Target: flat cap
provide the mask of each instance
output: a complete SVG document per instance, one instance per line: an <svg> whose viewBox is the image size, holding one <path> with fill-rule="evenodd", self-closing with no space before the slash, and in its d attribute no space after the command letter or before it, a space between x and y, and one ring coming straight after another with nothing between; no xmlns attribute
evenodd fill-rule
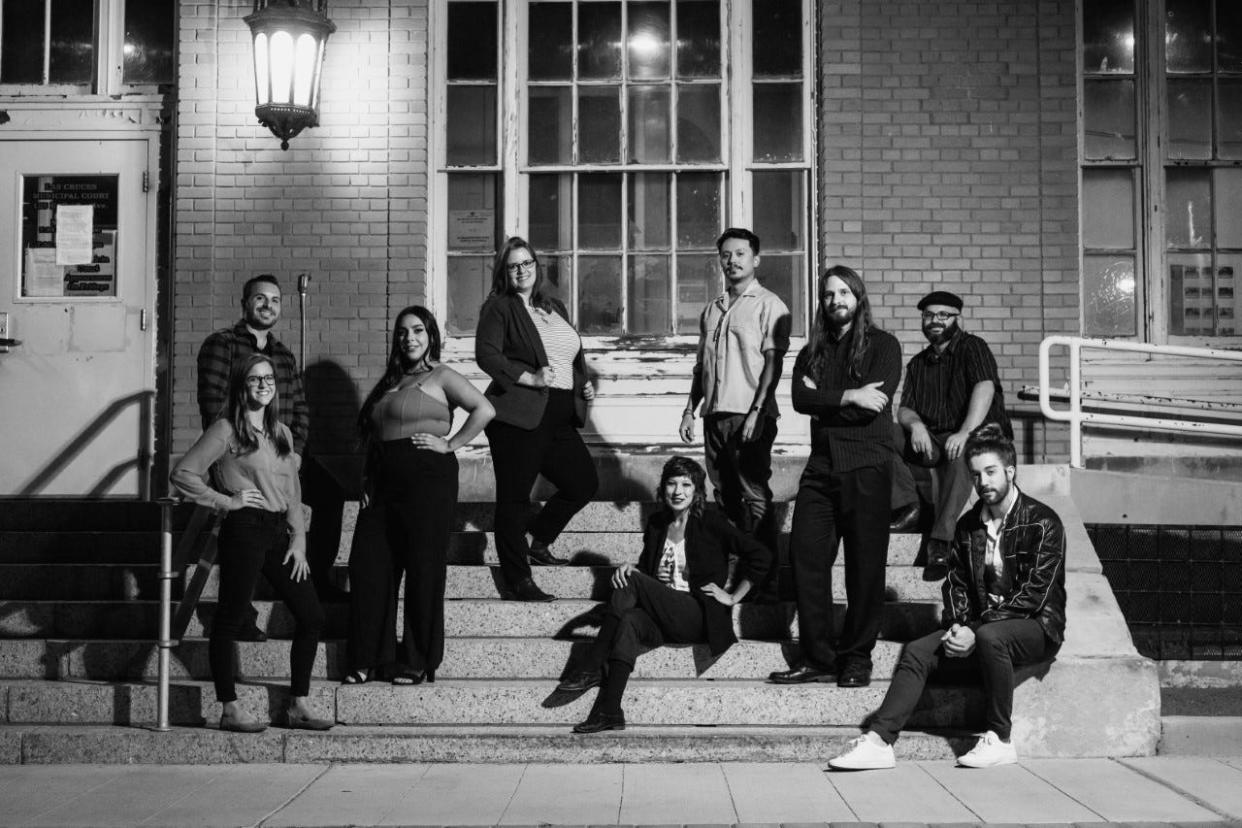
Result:
<svg viewBox="0 0 1242 828"><path fill-rule="evenodd" d="M923 310L930 305L941 305L953 307L956 311L961 311L963 307L963 302L961 298L955 294L945 291L933 291L921 299L917 306L918 310Z"/></svg>

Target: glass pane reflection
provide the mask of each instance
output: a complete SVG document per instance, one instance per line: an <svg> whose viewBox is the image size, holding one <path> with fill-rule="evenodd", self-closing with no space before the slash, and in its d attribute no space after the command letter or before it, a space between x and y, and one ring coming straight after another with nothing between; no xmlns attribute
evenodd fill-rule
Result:
<svg viewBox="0 0 1242 828"><path fill-rule="evenodd" d="M1214 289L1210 254L1170 254L1168 258L1169 314L1170 333L1174 335L1203 335L1212 332L1215 313L1213 305Z"/></svg>
<svg viewBox="0 0 1242 828"><path fill-rule="evenodd" d="M1237 72L1242 70L1242 5L1234 0L1218 0L1216 7L1217 19L1217 65L1219 70Z"/></svg>
<svg viewBox="0 0 1242 828"><path fill-rule="evenodd" d="M1119 256L1084 256L1083 277L1085 335L1095 337L1132 336L1136 333L1135 271L1133 257Z"/></svg>
<svg viewBox="0 0 1242 828"><path fill-rule="evenodd" d="M0 6L0 36L0 82L8 84L38 84L43 82L44 0L5 0Z"/></svg>
<svg viewBox="0 0 1242 828"><path fill-rule="evenodd" d="M452 165L486 165L496 163L496 88L491 85L477 86L449 86L447 90L446 111L446 161Z"/></svg>
<svg viewBox="0 0 1242 828"><path fill-rule="evenodd" d="M1217 127L1217 157L1223 159L1242 160L1242 80L1227 80L1222 78L1218 82Z"/></svg>
<svg viewBox="0 0 1242 828"><path fill-rule="evenodd" d="M529 239L536 250L568 250L572 243L572 174L532 174L529 180Z"/></svg>
<svg viewBox="0 0 1242 828"><path fill-rule="evenodd" d="M572 6L565 3L537 3L530 4L528 24L528 72L531 80L570 80L572 75L573 44L572 35Z"/></svg>
<svg viewBox="0 0 1242 828"><path fill-rule="evenodd" d="M1211 17L1210 0L1166 0L1166 23L1165 42L1167 71L1172 72L1197 72L1210 71L1212 66Z"/></svg>
<svg viewBox="0 0 1242 828"><path fill-rule="evenodd" d="M564 86L531 86L529 90L528 135L528 161L532 164L572 163L572 87Z"/></svg>
<svg viewBox="0 0 1242 828"><path fill-rule="evenodd" d="M123 71L123 82L127 84L169 84L175 81L175 72L173 63L174 23L175 6L165 0L127 0L125 4L125 37Z"/></svg>
<svg viewBox="0 0 1242 828"><path fill-rule="evenodd" d="M724 291L723 280L716 255L714 251L690 255L679 255L677 259L678 275L676 333L696 336L699 332L699 322L701 313L708 303L712 301Z"/></svg>
<svg viewBox="0 0 1242 828"><path fill-rule="evenodd" d="M769 257L767 251L786 250L803 250L805 237L804 222L806 205L803 184L803 172L798 170L763 172L755 171L752 176L754 196L755 232L762 239L764 249L763 260L765 268Z"/></svg>
<svg viewBox="0 0 1242 828"><path fill-rule="evenodd" d="M630 145L629 160L639 163L660 163L669 161L671 153L670 145L671 137L669 129L670 86L634 86L629 88L629 141Z"/></svg>
<svg viewBox="0 0 1242 828"><path fill-rule="evenodd" d="M622 315L620 302L621 290L621 260L619 256L579 256L578 263L579 295L578 306L578 328L580 333L586 335L621 334Z"/></svg>
<svg viewBox="0 0 1242 828"><path fill-rule="evenodd" d="M721 207L720 176L716 173L682 173L677 176L677 245L682 248L693 247L713 248L721 227Z"/></svg>
<svg viewBox="0 0 1242 828"><path fill-rule="evenodd" d="M94 0L53 0L52 5L49 69L49 83L90 83L94 75Z"/></svg>
<svg viewBox="0 0 1242 828"><path fill-rule="evenodd" d="M455 252L493 252L497 248L500 232L499 214L496 208L497 175L493 173L473 174L453 173L448 176L449 250Z"/></svg>
<svg viewBox="0 0 1242 828"><path fill-rule="evenodd" d="M1168 83L1169 131L1169 156L1173 158L1192 159L1206 159L1211 157L1211 80L1178 80L1170 79Z"/></svg>
<svg viewBox="0 0 1242 828"><path fill-rule="evenodd" d="M589 79L621 78L621 8L619 2L595 3L578 4L578 21L579 31L577 48L579 53L579 77Z"/></svg>
<svg viewBox="0 0 1242 828"><path fill-rule="evenodd" d="M1082 25L1083 31L1083 70L1088 73L1132 73L1134 69L1134 0L1084 0Z"/></svg>
<svg viewBox="0 0 1242 828"><path fill-rule="evenodd" d="M630 256L627 277L627 332L633 334L667 334L670 329L670 273L668 256Z"/></svg>
<svg viewBox="0 0 1242 828"><path fill-rule="evenodd" d="M583 249L620 249L622 237L621 230L621 194L622 176L618 174L584 174L579 177L578 210L578 248Z"/></svg>
<svg viewBox="0 0 1242 828"><path fill-rule="evenodd" d="M497 78L497 11L495 2L453 2L448 4L448 26L447 75L450 80L470 79L475 80L491 80Z"/></svg>
<svg viewBox="0 0 1242 828"><path fill-rule="evenodd" d="M765 252L762 256L760 269L758 273L761 282L764 286L778 295L786 305L791 315L791 334L795 336L803 335L804 329L803 294L803 255L770 254Z"/></svg>
<svg viewBox="0 0 1242 828"><path fill-rule="evenodd" d="M480 309L484 299L490 291L492 256L471 256L465 257L449 256L447 268L447 332L451 335L464 335L473 336L476 332Z"/></svg>
<svg viewBox="0 0 1242 828"><path fill-rule="evenodd" d="M1136 138L1134 80L1084 80L1084 150L1089 159L1130 159L1136 157Z"/></svg>
<svg viewBox="0 0 1242 828"><path fill-rule="evenodd" d="M1209 170L1171 168L1166 170L1166 245L1171 248L1202 248L1211 245L1211 235L1212 212L1211 207Z"/></svg>
<svg viewBox="0 0 1242 828"><path fill-rule="evenodd" d="M1083 171L1082 221L1083 247L1091 249L1134 249L1136 242L1134 215L1134 189L1132 173L1124 169L1088 169Z"/></svg>
<svg viewBox="0 0 1242 828"><path fill-rule="evenodd" d="M615 86L579 86L578 90L579 126L579 138L578 157L580 163L608 163L619 162L621 158L620 142L621 134L620 88Z"/></svg>
<svg viewBox="0 0 1242 828"><path fill-rule="evenodd" d="M678 38L677 47L677 77L719 77L721 66L721 36L720 9L718 0L679 0L676 6Z"/></svg>
<svg viewBox="0 0 1242 828"><path fill-rule="evenodd" d="M803 129L801 83L754 83L753 88L754 125L754 154L757 161L777 162L803 160Z"/></svg>
<svg viewBox="0 0 1242 828"><path fill-rule="evenodd" d="M630 175L628 181L629 243L632 250L667 250L670 245L670 224L669 183L670 173L636 173Z"/></svg>
<svg viewBox="0 0 1242 828"><path fill-rule="evenodd" d="M754 25L753 50L754 74L759 77L788 76L797 77L802 75L802 0L765 0L753 4Z"/></svg>
<svg viewBox="0 0 1242 828"><path fill-rule="evenodd" d="M1217 248L1229 248L1242 249L1242 169L1234 168L1219 168L1213 171L1215 204L1215 242Z"/></svg>
<svg viewBox="0 0 1242 828"><path fill-rule="evenodd" d="M719 161L721 156L720 113L720 85L714 84L692 85L678 84L679 101L677 107L677 161Z"/></svg>
<svg viewBox="0 0 1242 828"><path fill-rule="evenodd" d="M629 4L627 12L629 30L627 42L629 57L629 76L634 79L665 78L669 76L670 62L670 27L669 6L668 2L635 2Z"/></svg>

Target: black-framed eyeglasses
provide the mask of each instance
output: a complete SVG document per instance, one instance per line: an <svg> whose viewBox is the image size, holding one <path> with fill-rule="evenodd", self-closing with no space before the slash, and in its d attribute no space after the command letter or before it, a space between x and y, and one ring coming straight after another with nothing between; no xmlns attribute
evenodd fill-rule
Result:
<svg viewBox="0 0 1242 828"><path fill-rule="evenodd" d="M921 318L925 321L933 321L946 322L959 316L960 314L956 312L938 312L924 311Z"/></svg>
<svg viewBox="0 0 1242 828"><path fill-rule="evenodd" d="M246 381L247 385L251 387L258 387L263 386L274 387L276 383L276 379L274 375L267 375L265 376L247 376Z"/></svg>
<svg viewBox="0 0 1242 828"><path fill-rule="evenodd" d="M534 268L536 263L532 258L521 262L510 263L505 266L509 275L516 275L524 271L528 271Z"/></svg>

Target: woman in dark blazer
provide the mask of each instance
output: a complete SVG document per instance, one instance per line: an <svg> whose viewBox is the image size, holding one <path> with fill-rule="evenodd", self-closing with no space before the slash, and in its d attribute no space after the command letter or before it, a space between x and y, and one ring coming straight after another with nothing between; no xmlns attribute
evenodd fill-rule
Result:
<svg viewBox="0 0 1242 828"><path fill-rule="evenodd" d="M545 293L544 277L535 252L524 239L512 236L498 252L494 266L492 291L482 308L476 336L476 363L493 379L485 394L497 413L486 429L491 451L496 484L494 530L503 578L509 590L501 596L524 601L549 601L555 598L539 589L532 580L530 564L561 565L569 562L547 550L571 519L590 500L599 485L595 467L578 431L585 423L588 403L595 395L588 381L580 338L561 303ZM534 518L527 521L532 487L539 474L558 489Z"/></svg>
<svg viewBox="0 0 1242 828"><path fill-rule="evenodd" d="M626 728L621 699L641 647L651 649L666 643L707 643L713 658L722 654L737 640L733 630L731 608L745 597L754 585L763 582L772 564L772 553L766 546L736 528L717 512L704 512L705 472L697 462L677 455L665 463L656 495L664 508L649 519L644 531L644 544L638 565L622 564L611 578L614 588L600 631L588 655L587 669L562 681L557 691L573 693L601 686L589 717L572 729L579 734ZM738 557L732 590L728 589L730 556Z"/></svg>

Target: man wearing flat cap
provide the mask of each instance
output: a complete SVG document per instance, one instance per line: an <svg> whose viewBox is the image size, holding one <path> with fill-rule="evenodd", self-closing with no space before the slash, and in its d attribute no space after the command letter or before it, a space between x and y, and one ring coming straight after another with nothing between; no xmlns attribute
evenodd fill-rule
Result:
<svg viewBox="0 0 1242 828"><path fill-rule="evenodd" d="M927 538L925 580L940 580L947 571L948 555L957 519L971 495L972 483L962 452L968 435L984 422L996 423L1010 440L1014 434L1005 409L997 364L985 340L963 330L959 323L964 301L958 296L948 291L933 291L919 302L922 330L930 344L909 361L897 419L906 434L903 458L909 466L926 468L930 473L934 523Z"/></svg>

